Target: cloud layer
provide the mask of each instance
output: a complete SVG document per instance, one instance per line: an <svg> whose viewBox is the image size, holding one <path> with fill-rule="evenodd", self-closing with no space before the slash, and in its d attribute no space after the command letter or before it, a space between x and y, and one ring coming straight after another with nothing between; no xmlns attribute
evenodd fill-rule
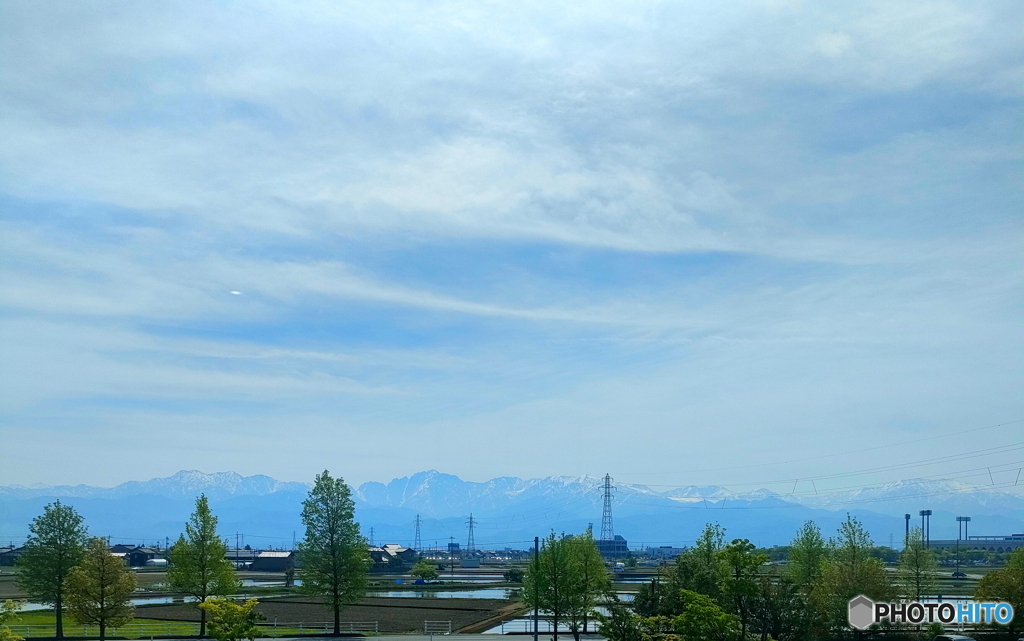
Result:
<svg viewBox="0 0 1024 641"><path fill-rule="evenodd" d="M9 459L0 468L0 483L109 483L196 466L303 479L326 466L360 482L434 467L479 480L501 474L654 473L674 484L743 482L743 477L690 478L685 471L814 455L865 439L948 432L1020 417L1022 380L1022 79L1021 16L1014 2L813 3L773 1L676 5L654 1L557 7L547 3L217 3L6 3L0 27L0 244L4 375L0 427ZM125 462L118 444L136 434L159 443L167 461Z"/></svg>

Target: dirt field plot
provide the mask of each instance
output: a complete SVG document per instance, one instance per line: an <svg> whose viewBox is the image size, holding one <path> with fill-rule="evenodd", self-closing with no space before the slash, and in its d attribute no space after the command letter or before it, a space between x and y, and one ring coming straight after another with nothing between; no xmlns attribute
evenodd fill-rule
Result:
<svg viewBox="0 0 1024 641"><path fill-rule="evenodd" d="M371 597L344 609L342 613L342 620L360 622L378 621L378 631L396 633L422 631L424 621L451 621L453 631L498 617L516 610L515 604L503 599L475 599L385 598ZM262 601L258 608L267 618L268 624L277 621L278 625L287 626L301 623L309 625L333 621L331 613L321 601L307 598L294 597ZM199 621L198 612L194 607L176 604L139 607L136 611L137 618L177 621Z"/></svg>

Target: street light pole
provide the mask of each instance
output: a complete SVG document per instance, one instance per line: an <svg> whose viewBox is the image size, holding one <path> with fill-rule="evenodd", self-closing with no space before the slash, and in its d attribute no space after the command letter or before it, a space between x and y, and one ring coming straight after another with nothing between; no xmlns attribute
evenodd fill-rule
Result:
<svg viewBox="0 0 1024 641"><path fill-rule="evenodd" d="M922 535L926 544L926 548L930 549L930 517L932 514L932 510L922 510L918 513L922 518ZM926 518L927 520L927 526L926 523Z"/></svg>
<svg viewBox="0 0 1024 641"><path fill-rule="evenodd" d="M957 568L956 572L959 579L960 569L960 553L959 549L960 539L960 530L963 529L964 533L964 538L966 538L967 523L971 521L971 517L967 516L958 516L956 519L958 523L958 536L956 552L957 561Z"/></svg>

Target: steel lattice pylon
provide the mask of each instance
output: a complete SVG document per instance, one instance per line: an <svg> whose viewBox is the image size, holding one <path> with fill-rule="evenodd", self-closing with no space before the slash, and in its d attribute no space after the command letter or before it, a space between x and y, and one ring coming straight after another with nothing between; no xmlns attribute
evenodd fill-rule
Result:
<svg viewBox="0 0 1024 641"><path fill-rule="evenodd" d="M474 529L476 522L471 512L468 521L468 537L466 549L467 555L472 556L475 551Z"/></svg>
<svg viewBox="0 0 1024 641"><path fill-rule="evenodd" d="M601 531L601 540L609 541L614 539L614 533L612 515L612 499L614 492L614 487L609 473L604 477L603 494L603 509Z"/></svg>

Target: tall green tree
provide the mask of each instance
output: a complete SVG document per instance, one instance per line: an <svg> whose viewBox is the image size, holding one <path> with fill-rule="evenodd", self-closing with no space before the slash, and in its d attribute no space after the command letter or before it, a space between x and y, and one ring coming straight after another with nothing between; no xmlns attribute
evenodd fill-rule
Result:
<svg viewBox="0 0 1024 641"><path fill-rule="evenodd" d="M84 557L88 536L83 519L73 507L64 505L57 501L44 507L43 514L35 518L29 526L30 535L18 560L16 583L31 599L54 607L56 619L56 639L63 639L63 615L66 595L65 580L72 570Z"/></svg>
<svg viewBox="0 0 1024 641"><path fill-rule="evenodd" d="M746 639L746 632L752 606L759 592L759 568L767 562L767 555L756 552L756 546L746 539L736 539L717 553L726 569L726 573L722 581L722 599L739 618L741 627L741 637Z"/></svg>
<svg viewBox="0 0 1024 641"><path fill-rule="evenodd" d="M775 575L766 573L760 576L757 596L751 607L752 616L751 627L755 632L760 634L761 641L800 641L807 638L814 627L813 614L808 607L806 592L797 585L787 574Z"/></svg>
<svg viewBox="0 0 1024 641"><path fill-rule="evenodd" d="M82 562L71 570L66 580L68 613L78 623L99 626L99 641L105 641L108 627L119 627L127 623L133 618L134 612L131 597L136 588L136 576L126 568L123 560L112 555L104 539L93 538Z"/></svg>
<svg viewBox="0 0 1024 641"><path fill-rule="evenodd" d="M523 602L534 605L551 616L553 628L553 640L557 641L559 623L565 620L568 613L572 606L570 599L574 583L577 579L571 560L571 554L568 539L558 537L552 532L542 542L539 554L529 565L523 581Z"/></svg>
<svg viewBox="0 0 1024 641"><path fill-rule="evenodd" d="M678 611L679 607L675 602L678 598L679 590L688 590L716 598L721 595L721 585L727 571L719 554L725 545L725 530L718 524L707 524L693 547L688 549L677 557L672 574L672 588L668 597L672 603L668 606L671 611Z"/></svg>
<svg viewBox="0 0 1024 641"><path fill-rule="evenodd" d="M873 544L868 532L855 517L849 515L839 528L836 537L830 540L830 554L822 573L811 592L825 630L832 632L848 630L847 609L849 599L861 594L877 601L889 599L893 594L892 585L880 560L871 555Z"/></svg>
<svg viewBox="0 0 1024 641"><path fill-rule="evenodd" d="M341 477L334 479L326 470L317 476L307 498L303 503L302 518L306 531L298 551L299 562L302 567L302 590L308 594L325 597L333 613L335 635L340 635L340 613L344 606L358 600L365 592L370 559L367 540L360 534L359 524L354 521L354 506L350 490Z"/></svg>
<svg viewBox="0 0 1024 641"><path fill-rule="evenodd" d="M813 521L806 521L797 533L790 546L786 567L790 580L802 589L809 589L820 578L828 553L828 546L821 533L819 526Z"/></svg>
<svg viewBox="0 0 1024 641"><path fill-rule="evenodd" d="M1011 553L1004 568L987 573L981 580L976 588L975 599L997 600L1008 602L1014 609L1015 614L1007 629L1012 633L1024 631L1024 548L1019 548Z"/></svg>
<svg viewBox="0 0 1024 641"><path fill-rule="evenodd" d="M900 555L899 579L902 595L909 600L920 600L924 596L935 595L937 563L934 552L927 547L922 530L915 527L910 532L904 549Z"/></svg>
<svg viewBox="0 0 1024 641"><path fill-rule="evenodd" d="M740 620L735 616L723 611L715 600L706 595L686 590L682 590L680 596L682 613L673 619L673 628L683 641L740 641L746 639L741 630Z"/></svg>
<svg viewBox="0 0 1024 641"><path fill-rule="evenodd" d="M185 526L185 533L181 535L170 550L167 581L171 589L193 597L198 607L212 597L230 595L240 588L232 563L226 558L227 546L217 533L218 518L212 514L206 494L202 494L197 498L195 510ZM207 611L200 607L200 636L206 636Z"/></svg>
<svg viewBox="0 0 1024 641"><path fill-rule="evenodd" d="M617 596L611 595L607 614L597 613L598 633L610 641L648 641L641 624L644 618L633 613L629 607L620 602Z"/></svg>
<svg viewBox="0 0 1024 641"><path fill-rule="evenodd" d="M608 570L589 530L582 534L570 537L567 542L569 550L569 557L575 579L570 588L568 600L569 608L567 612L568 625L576 640L579 641L581 632L587 634L589 621L602 596L611 590L611 580Z"/></svg>

